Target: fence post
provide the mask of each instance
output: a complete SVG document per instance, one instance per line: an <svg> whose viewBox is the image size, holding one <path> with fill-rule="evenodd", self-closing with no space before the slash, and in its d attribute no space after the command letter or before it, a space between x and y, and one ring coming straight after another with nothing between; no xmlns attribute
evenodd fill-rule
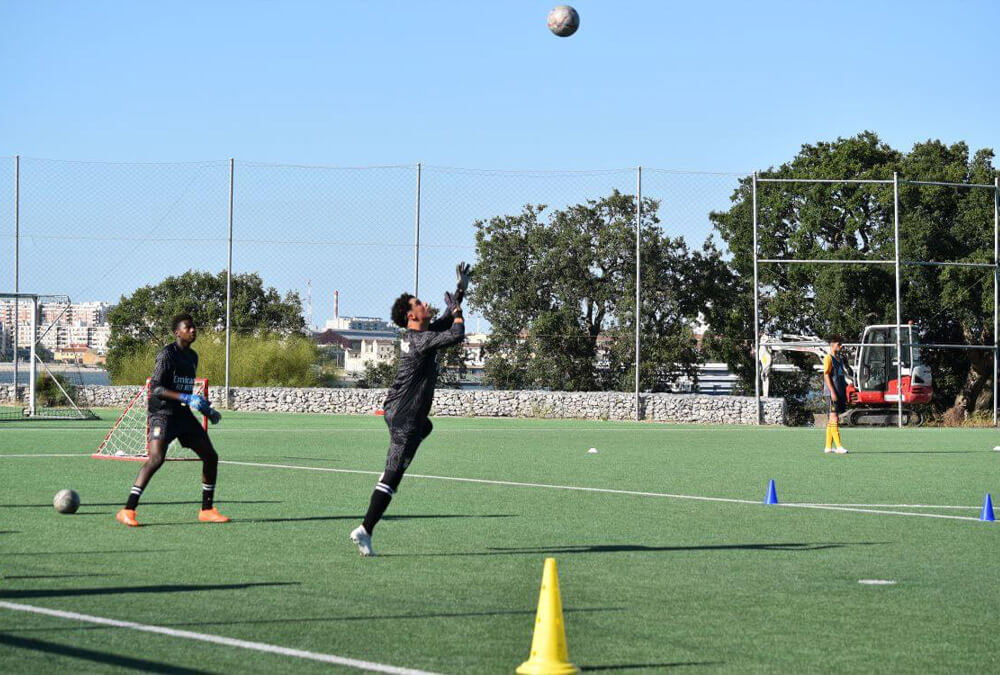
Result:
<svg viewBox="0 0 1000 675"><path fill-rule="evenodd" d="M1000 318L1000 275L1000 237L1000 177L995 177L994 182L994 334L993 365L993 424L997 427L998 417L998 354L998 318Z"/></svg>
<svg viewBox="0 0 1000 675"><path fill-rule="evenodd" d="M20 194L19 190L20 182L20 168L19 155L15 155L14 170L15 187L14 196L14 217L15 225L14 248L14 293L19 294L19 216ZM13 358L13 374L14 380L13 399L16 404L19 379L18 355L19 341L19 317L20 299L15 297L14 306Z"/></svg>
<svg viewBox="0 0 1000 675"><path fill-rule="evenodd" d="M759 305L758 288L759 284L758 261L759 256L758 243L758 206L757 202L758 178L756 170L752 176L752 198L753 254L753 286L754 328L753 359L755 367L755 391L756 417L758 426L762 423L762 405L760 387L759 338Z"/></svg>
<svg viewBox="0 0 1000 675"><path fill-rule="evenodd" d="M642 187L642 168L640 164L637 168L636 197L636 263L635 282L636 286L635 303L635 421L641 421L640 400L640 343L641 295L641 247Z"/></svg>
<svg viewBox="0 0 1000 675"><path fill-rule="evenodd" d="M900 278L900 247L899 224L899 187L898 172L893 172L894 203L894 235L895 291L896 354L897 366L897 412L898 416L897 427L903 428L903 397L901 331L901 301Z"/></svg>
<svg viewBox="0 0 1000 675"><path fill-rule="evenodd" d="M413 294L419 298L419 259L420 237L421 199L421 182L422 166L419 162L416 166L415 212L414 251L414 287Z"/></svg>
<svg viewBox="0 0 1000 675"><path fill-rule="evenodd" d="M231 303L232 269L233 235L234 207L234 158L230 158L229 200L228 207L228 234L227 241L228 245L227 268L226 303L225 352L225 404L227 408L231 408L231 383L230 379L231 345Z"/></svg>

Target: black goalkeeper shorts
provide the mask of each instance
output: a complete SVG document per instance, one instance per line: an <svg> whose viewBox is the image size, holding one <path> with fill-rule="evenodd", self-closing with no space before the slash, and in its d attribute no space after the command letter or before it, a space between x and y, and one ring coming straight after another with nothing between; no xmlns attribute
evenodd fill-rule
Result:
<svg viewBox="0 0 1000 675"><path fill-rule="evenodd" d="M400 423L389 414L385 418L390 434L390 443L385 468L385 472L404 472L413 459L420 444L431 432L433 428L432 423L427 419L412 422Z"/></svg>
<svg viewBox="0 0 1000 675"><path fill-rule="evenodd" d="M179 441L182 446L187 448L202 447L209 441L207 433L203 426L191 412L185 409L171 415L152 415L148 417L148 432L150 441L162 439L166 448L175 439Z"/></svg>

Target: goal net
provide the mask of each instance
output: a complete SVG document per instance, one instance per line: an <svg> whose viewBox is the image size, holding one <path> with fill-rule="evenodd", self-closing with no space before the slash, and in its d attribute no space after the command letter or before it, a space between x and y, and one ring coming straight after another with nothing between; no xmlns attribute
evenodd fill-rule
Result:
<svg viewBox="0 0 1000 675"><path fill-rule="evenodd" d="M122 413L107 434L92 457L102 459L135 460L144 460L148 457L149 433L147 414L147 406L150 393L150 381L148 378L141 390L131 399ZM193 460L199 457L192 451L183 447L175 439L168 448L166 460ZM209 396L208 380L197 377L193 391L208 400ZM202 423L207 432L208 419L203 416Z"/></svg>
<svg viewBox="0 0 1000 675"><path fill-rule="evenodd" d="M60 419L98 419L85 403L82 390L86 383L84 374L90 370L84 363L85 358L93 355L87 341L91 327L82 320L74 321L72 303L68 295L0 294L0 421Z"/></svg>

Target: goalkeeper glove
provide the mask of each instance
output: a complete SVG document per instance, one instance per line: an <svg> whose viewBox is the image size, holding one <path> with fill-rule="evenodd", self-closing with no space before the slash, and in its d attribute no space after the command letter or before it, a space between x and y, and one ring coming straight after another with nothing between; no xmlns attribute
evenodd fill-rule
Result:
<svg viewBox="0 0 1000 675"><path fill-rule="evenodd" d="M463 261L459 263L456 268L457 284L454 296L456 304L460 304L462 302L469 283L469 275L471 270L471 266Z"/></svg>
<svg viewBox="0 0 1000 675"><path fill-rule="evenodd" d="M211 409L209 402L204 398L197 394L190 394L182 393L179 397L180 401L186 404L191 408L204 414Z"/></svg>
<svg viewBox="0 0 1000 675"><path fill-rule="evenodd" d="M205 415L213 425L218 424L221 420L221 414L213 408L209 407Z"/></svg>
<svg viewBox="0 0 1000 675"><path fill-rule="evenodd" d="M461 313L461 308L458 301L457 302L455 298L451 292L446 292L444 295L444 302L449 312L453 315Z"/></svg>

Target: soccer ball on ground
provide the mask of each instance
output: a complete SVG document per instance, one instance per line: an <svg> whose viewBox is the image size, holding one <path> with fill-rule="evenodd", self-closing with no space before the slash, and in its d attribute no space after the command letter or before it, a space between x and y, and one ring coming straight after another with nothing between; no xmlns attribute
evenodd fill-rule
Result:
<svg viewBox="0 0 1000 675"><path fill-rule="evenodd" d="M80 503L80 499L78 493L70 489L66 489L58 491L54 497L53 504L54 508L60 513L67 514L73 514L78 510Z"/></svg>
<svg viewBox="0 0 1000 675"><path fill-rule="evenodd" d="M560 37L568 37L574 34L579 27L580 21L578 13L573 7L566 5L559 5L552 9L548 15L548 27L551 32Z"/></svg>

